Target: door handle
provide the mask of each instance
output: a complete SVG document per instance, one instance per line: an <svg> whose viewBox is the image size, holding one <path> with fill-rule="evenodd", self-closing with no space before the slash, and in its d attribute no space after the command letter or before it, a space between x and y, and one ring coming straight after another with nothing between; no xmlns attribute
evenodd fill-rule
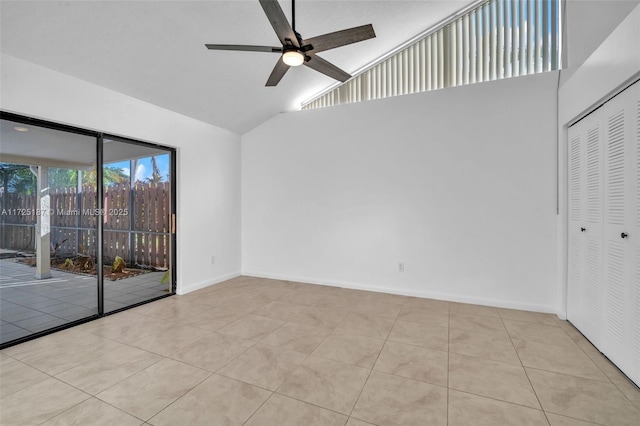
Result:
<svg viewBox="0 0 640 426"><path fill-rule="evenodd" d="M581 232L585 232L586 230L586 228L582 227L580 228Z"/></svg>
<svg viewBox="0 0 640 426"><path fill-rule="evenodd" d="M620 238L624 238L623 239L628 237L628 234L623 232L620 236L622 237Z"/></svg>

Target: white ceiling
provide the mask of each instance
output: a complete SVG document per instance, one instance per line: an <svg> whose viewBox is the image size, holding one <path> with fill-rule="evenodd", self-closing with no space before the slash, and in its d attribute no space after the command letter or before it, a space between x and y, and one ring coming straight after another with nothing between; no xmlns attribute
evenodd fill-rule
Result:
<svg viewBox="0 0 640 426"><path fill-rule="evenodd" d="M47 67L241 134L246 132L279 112L298 109L300 103L332 84L334 80L306 67L290 69L277 87L266 88L264 84L279 56L271 53L210 51L204 47L204 43L278 45L277 38L257 0L209 1L180 0L176 1L2 1L0 5L1 50L16 57ZM345 1L297 0L296 5L296 29L305 38L369 23L373 24L377 38L319 54L348 72L353 72L474 1L466 0L433 1L429 0ZM280 4L290 20L291 2L281 0Z"/></svg>
<svg viewBox="0 0 640 426"><path fill-rule="evenodd" d="M96 139L88 136L65 132L0 119L0 139L2 143L0 157L0 162L28 165L44 165L52 167L59 167L83 169L89 168L95 164L96 150ZM27 131L19 131L15 128L27 129Z"/></svg>
<svg viewBox="0 0 640 426"><path fill-rule="evenodd" d="M0 162L28 165L40 165L52 167L83 169L89 169L96 164L96 154L97 139L92 136L83 135L41 127L29 124L19 123L8 120L0 120L0 139L1 143ZM166 154L166 150L158 149L150 146L133 144L109 139L104 139L103 158L105 164ZM27 131L19 131L15 128L27 129Z"/></svg>

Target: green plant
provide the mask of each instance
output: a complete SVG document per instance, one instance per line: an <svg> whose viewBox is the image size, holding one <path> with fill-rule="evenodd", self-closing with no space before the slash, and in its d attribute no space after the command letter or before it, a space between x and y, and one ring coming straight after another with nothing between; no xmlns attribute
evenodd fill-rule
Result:
<svg viewBox="0 0 640 426"><path fill-rule="evenodd" d="M113 263L111 273L120 273L124 272L124 267L125 269L126 264L123 258L117 255Z"/></svg>
<svg viewBox="0 0 640 426"><path fill-rule="evenodd" d="M63 268L68 269L72 268L74 265L73 261L69 258L66 258L64 264L63 263Z"/></svg>
<svg viewBox="0 0 640 426"><path fill-rule="evenodd" d="M153 168L152 176L144 179L144 182L149 183L161 183L163 180L161 173L157 164L156 156L152 156L151 158L152 170Z"/></svg>

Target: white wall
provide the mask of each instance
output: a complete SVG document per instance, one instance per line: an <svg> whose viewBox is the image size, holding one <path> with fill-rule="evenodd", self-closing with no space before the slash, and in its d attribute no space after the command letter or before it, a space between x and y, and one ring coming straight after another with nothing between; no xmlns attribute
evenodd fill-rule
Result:
<svg viewBox="0 0 640 426"><path fill-rule="evenodd" d="M600 45L560 88L559 95L560 106L559 111L559 122L564 124L589 108L598 104L619 86L633 78L640 69L640 6L636 6L616 28L603 39Z"/></svg>
<svg viewBox="0 0 640 426"><path fill-rule="evenodd" d="M570 122L601 104L606 99L626 86L629 82L640 78L640 6L636 6L612 32L606 34L597 47L579 68L572 71L570 76L559 89L558 128L560 143L559 159L561 183L560 187L561 213L558 217L558 263L561 267L557 278L558 284L558 297L563 314L566 315L567 267L566 247L567 249L567 129Z"/></svg>
<svg viewBox="0 0 640 426"><path fill-rule="evenodd" d="M563 78L567 77L585 61L640 2L640 0L565 0L564 6L565 18L564 22L565 26L564 36L565 36L567 62L563 74Z"/></svg>
<svg viewBox="0 0 640 426"><path fill-rule="evenodd" d="M494 305L553 312L557 310L556 271L556 126L556 89L558 76L556 72L338 107L282 114L242 136L242 262L244 274ZM405 262L405 273L398 272L398 262Z"/></svg>
<svg viewBox="0 0 640 426"><path fill-rule="evenodd" d="M0 107L5 111L161 144L177 148L178 188L177 212L178 260L177 271L178 293L184 293L238 275L240 271L240 151L239 136L224 130L124 95L2 53L0 88ZM210 265L211 255L216 257L216 264Z"/></svg>

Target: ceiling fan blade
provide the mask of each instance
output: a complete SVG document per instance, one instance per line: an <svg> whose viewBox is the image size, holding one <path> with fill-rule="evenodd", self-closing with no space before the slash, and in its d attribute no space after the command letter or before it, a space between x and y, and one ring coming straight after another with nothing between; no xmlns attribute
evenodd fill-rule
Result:
<svg viewBox="0 0 640 426"><path fill-rule="evenodd" d="M215 44L205 44L206 48L212 50L218 50L241 51L268 52L282 52L282 48L280 47L263 46L249 45L237 45Z"/></svg>
<svg viewBox="0 0 640 426"><path fill-rule="evenodd" d="M337 80L344 82L350 78L351 78L351 75L329 62L316 55L312 54L307 54L311 58L303 64L313 69Z"/></svg>
<svg viewBox="0 0 640 426"><path fill-rule="evenodd" d="M373 27L371 24L361 26L325 34L302 41L303 46L311 45L312 47L311 52L315 53L370 39L376 37Z"/></svg>
<svg viewBox="0 0 640 426"><path fill-rule="evenodd" d="M281 58L279 58L267 81L265 86L276 86L288 70L290 67L283 62Z"/></svg>
<svg viewBox="0 0 640 426"><path fill-rule="evenodd" d="M279 39L283 45L293 45L299 48L299 43L294 32L277 0L259 0L262 7ZM286 41L290 39L290 42Z"/></svg>

